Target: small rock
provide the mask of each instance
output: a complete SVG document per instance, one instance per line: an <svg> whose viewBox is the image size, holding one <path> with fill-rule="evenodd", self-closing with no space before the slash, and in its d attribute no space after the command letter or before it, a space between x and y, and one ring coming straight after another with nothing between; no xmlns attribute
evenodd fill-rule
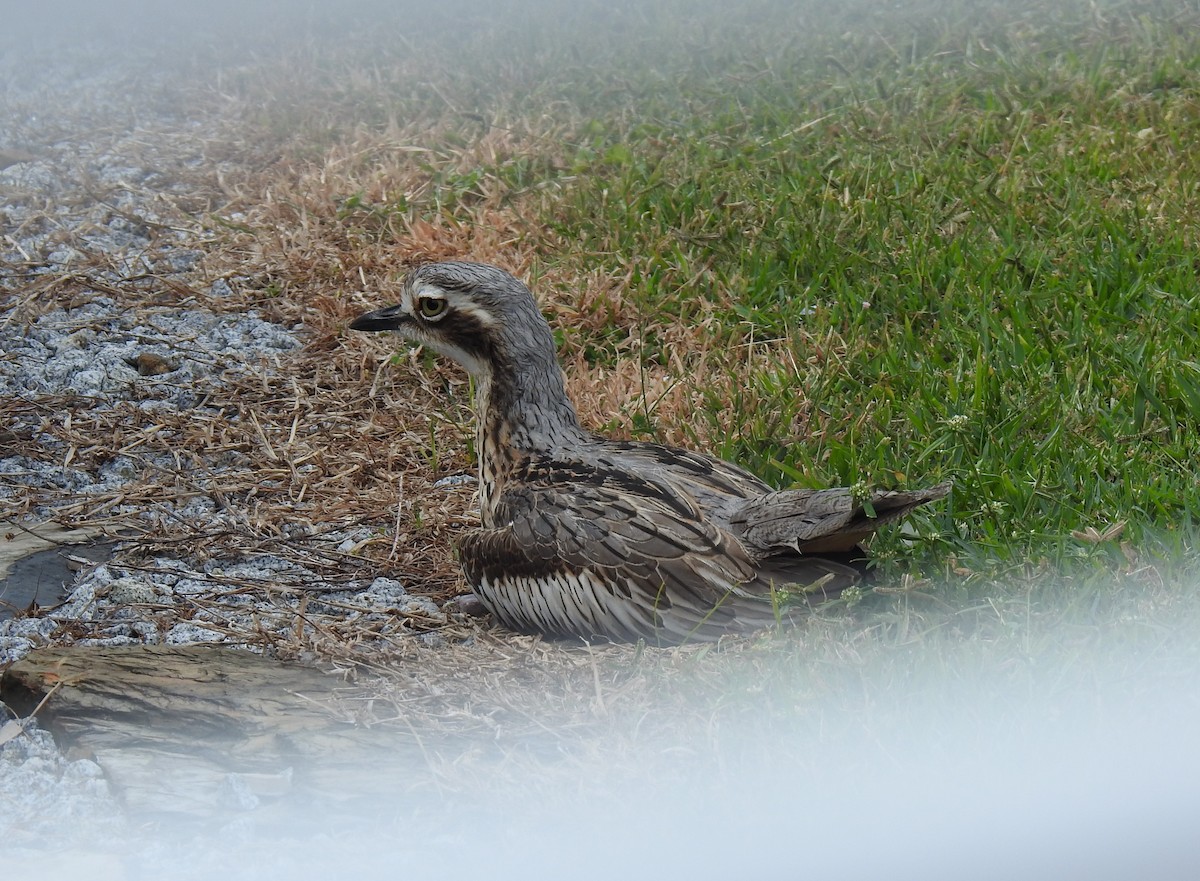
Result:
<svg viewBox="0 0 1200 881"><path fill-rule="evenodd" d="M443 489L451 489L466 485L474 484L477 480L476 476L471 474L456 474L441 478L433 484L434 488Z"/></svg>
<svg viewBox="0 0 1200 881"><path fill-rule="evenodd" d="M26 151L10 148L0 150L0 170L20 163L32 162L38 158L35 154Z"/></svg>
<svg viewBox="0 0 1200 881"><path fill-rule="evenodd" d="M471 617L481 617L488 614L488 610L478 596L473 593L467 593L455 597L450 600L450 604L453 610Z"/></svg>
<svg viewBox="0 0 1200 881"><path fill-rule="evenodd" d="M174 625L167 633L165 643L169 645L179 645L197 643L206 643L221 642L225 640L225 634L194 624L185 622Z"/></svg>
<svg viewBox="0 0 1200 881"><path fill-rule="evenodd" d="M143 376L154 376L174 371L176 367L164 357L150 352L141 352L131 359L131 365Z"/></svg>
<svg viewBox="0 0 1200 881"><path fill-rule="evenodd" d="M108 587L108 600L115 604L124 605L156 603L160 597L153 586L144 581L129 577L123 577L115 580Z"/></svg>

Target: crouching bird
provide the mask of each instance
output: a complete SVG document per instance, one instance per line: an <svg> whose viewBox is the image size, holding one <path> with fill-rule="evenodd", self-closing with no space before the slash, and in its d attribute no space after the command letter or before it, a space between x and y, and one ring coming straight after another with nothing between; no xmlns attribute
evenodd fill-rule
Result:
<svg viewBox="0 0 1200 881"><path fill-rule="evenodd" d="M818 596L832 596L861 579L862 539L916 507L947 495L950 483L910 492L878 491L858 497L848 489L775 491L744 469L713 457L656 444L605 439L584 430L567 395L552 333L528 287L507 272L485 263L447 262L420 266L407 276L397 304L359 316L349 327L364 331L395 331L462 364L475 380L481 526L458 540L458 557L471 589L502 624L523 632L674 644L760 628L779 620L782 597L809 589Z"/></svg>

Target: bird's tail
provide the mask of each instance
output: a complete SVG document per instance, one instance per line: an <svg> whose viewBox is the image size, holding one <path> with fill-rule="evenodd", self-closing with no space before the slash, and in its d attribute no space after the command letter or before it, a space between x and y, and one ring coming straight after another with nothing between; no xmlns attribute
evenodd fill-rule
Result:
<svg viewBox="0 0 1200 881"><path fill-rule="evenodd" d="M858 543L882 526L900 519L916 507L943 498L949 493L953 483L948 481L926 489L906 491L877 490L864 499L846 488L822 490L788 490L775 492L749 501L731 517L730 528L751 552L766 557L789 550L803 554L833 554L852 551Z"/></svg>

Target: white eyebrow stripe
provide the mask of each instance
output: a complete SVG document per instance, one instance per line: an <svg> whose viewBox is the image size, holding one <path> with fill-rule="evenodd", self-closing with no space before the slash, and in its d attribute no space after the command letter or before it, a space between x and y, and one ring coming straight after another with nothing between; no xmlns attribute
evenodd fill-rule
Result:
<svg viewBox="0 0 1200 881"><path fill-rule="evenodd" d="M446 299L452 308L461 313L474 317L483 327L493 327L496 323L496 319L492 313L478 304L468 295L453 291L444 291L435 287L439 294Z"/></svg>
<svg viewBox="0 0 1200 881"><path fill-rule="evenodd" d="M413 293L414 300L423 297L432 297L442 299L446 299L448 295L446 291L438 286L428 282L421 282L415 289Z"/></svg>

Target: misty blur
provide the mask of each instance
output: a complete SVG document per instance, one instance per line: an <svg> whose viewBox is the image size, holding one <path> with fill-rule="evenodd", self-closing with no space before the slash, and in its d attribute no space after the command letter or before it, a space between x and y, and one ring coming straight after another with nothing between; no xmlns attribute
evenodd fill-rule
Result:
<svg viewBox="0 0 1200 881"><path fill-rule="evenodd" d="M671 709L683 730L672 731L665 705L612 710L612 741L574 743L562 736L538 755L495 755L492 742L465 747L422 733L422 749L436 757L399 784L395 801L282 805L266 819L235 809L202 825L155 831L159 867L178 859L176 876L236 878L423 875L439 877L934 879L1188 879L1200 876L1200 751L1200 606L1193 577L1152 586L1069 583L1041 596L1034 576L1011 590L991 584L923 604L891 606L856 621L802 627L777 655L767 650L745 669L716 680L680 678L697 696ZM603 25L621 29L611 54L673 46L643 42L638 23L689 4L423 3L350 0L341 3L221 2L203 4L127 3L9 4L0 31L2 87L22 115L0 121L17 147L34 149L44 120L61 112L74 84L129 63L135 83L168 104L202 82L221 95L277 55L327 65L316 81L336 80L357 59L426 58L431 70L479 69L471 52L500 42L506 69L520 69L522 51L540 52L554 22L574 17L576 56L585 65ZM699 3L688 33L698 42L737 24L738 13ZM330 126L386 119L387 108L349 106L329 110ZM133 124L145 108L133 101L97 112L115 125ZM136 852L153 820L143 818L120 847ZM48 91L38 92L39 77L72 70L70 81L50 76ZM533 721L549 730L562 723L550 710ZM814 3L814 15L854 26ZM51 134L77 136L69 119ZM953 7L957 17L970 17L973 3ZM613 91L636 88L613 74ZM769 15L773 4L755 3L754 15ZM450 773L460 763L471 770L463 780Z"/></svg>

